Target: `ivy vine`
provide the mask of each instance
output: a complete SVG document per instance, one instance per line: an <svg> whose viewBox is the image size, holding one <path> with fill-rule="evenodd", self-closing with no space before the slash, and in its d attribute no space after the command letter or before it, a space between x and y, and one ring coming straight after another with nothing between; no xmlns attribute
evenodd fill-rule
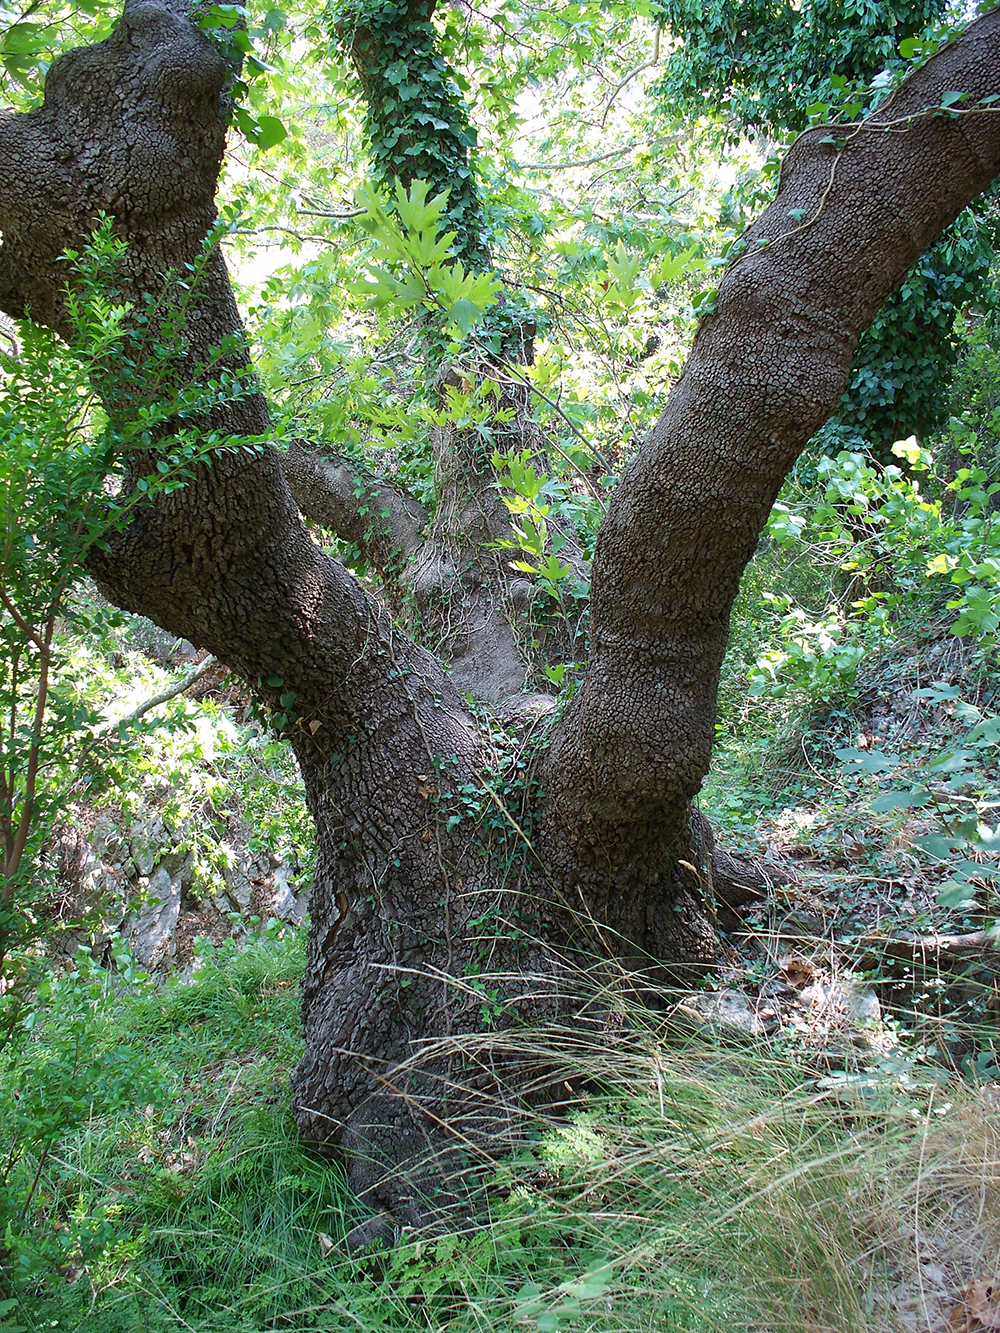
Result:
<svg viewBox="0 0 1000 1333"><path fill-rule="evenodd" d="M366 101L365 131L374 178L381 184L392 185L397 179L407 190L416 179L428 182L430 197L447 191L448 201L442 223L456 234L454 253L467 267L481 272L491 265L477 183L471 159L477 138L455 78L438 49L429 0L344 0L335 12L334 29L342 49L350 56L360 80Z"/></svg>

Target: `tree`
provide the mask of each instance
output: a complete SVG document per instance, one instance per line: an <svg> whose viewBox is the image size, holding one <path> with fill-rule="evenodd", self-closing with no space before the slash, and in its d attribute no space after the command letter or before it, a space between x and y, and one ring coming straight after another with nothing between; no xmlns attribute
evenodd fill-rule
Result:
<svg viewBox="0 0 1000 1333"><path fill-rule="evenodd" d="M747 131L779 140L843 106L861 114L905 66L904 56L931 49L943 38L946 7L934 0L872 6L862 15L823 0L800 8L788 3L759 8L755 0L724 0L704 10L683 0L663 0L662 13L679 43L666 62L657 95L673 115L680 109L692 117L706 110L721 118L720 134L732 138ZM820 437L831 454L860 441L883 461L891 460L891 444L914 433L923 438L942 428L948 416L947 393L956 359L955 317L972 303L989 308L995 303L991 274L996 235L991 193L964 212L923 255L862 336L843 396Z"/></svg>
<svg viewBox="0 0 1000 1333"><path fill-rule="evenodd" d="M776 200L745 235L663 416L634 456L611 500L593 559L590 667L578 691L537 747L532 767L504 769L494 740L435 656L399 631L386 606L311 540L287 483L278 449L219 452L188 485L145 504L89 566L111 599L218 655L284 719L298 758L319 842L303 1008L307 1047L294 1084L299 1125L307 1138L345 1153L355 1186L413 1219L425 1211L431 1177L407 1169L449 1126L454 1134L438 1165L452 1172L462 1152L478 1153L504 1127L504 1088L530 1083L544 1096L544 1074L518 1053L517 1024L595 1012L593 996L602 966L623 969L636 979L711 964L715 950L712 836L690 807L709 764L718 678L732 602L780 484L804 444L838 403L860 335L924 249L999 172L1000 12L981 17L862 122L806 132L787 155ZM155 319L170 318L163 277L196 265L215 222L213 196L224 149L230 65L178 1L130 0L108 40L64 54L49 70L42 107L0 120L0 308L71 335L61 254L80 247L103 211L128 243L118 278L121 294ZM186 316L189 375L223 344L230 373L246 382L249 369L224 261L213 248ZM404 495L381 494L373 536L419 565L425 518ZM207 412L205 425L228 436L266 437L270 424L262 395L244 392ZM461 591L506 577L488 560L454 578ZM431 7L413 2L408 19L426 25ZM521 783L516 805L502 773Z"/></svg>

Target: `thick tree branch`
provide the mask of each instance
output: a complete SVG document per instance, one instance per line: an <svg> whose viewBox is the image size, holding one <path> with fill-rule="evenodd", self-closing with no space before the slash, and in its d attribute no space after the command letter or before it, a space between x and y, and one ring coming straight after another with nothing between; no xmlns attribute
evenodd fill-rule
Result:
<svg viewBox="0 0 1000 1333"><path fill-rule="evenodd" d="M865 123L830 134L821 128L804 134L787 155L776 200L745 236L745 250L721 285L714 313L703 319L684 373L662 417L634 458L616 491L599 536L593 570L591 669L554 741L545 785L551 796L551 855L578 838L611 864L653 837L665 849L677 835L676 811L696 793L707 770L714 732L717 684L734 596L779 487L796 457L839 400L859 337L923 251L1000 170L1000 114L979 102L1000 93L1000 12L981 18L919 71ZM966 93L960 117L939 110L950 89Z"/></svg>
<svg viewBox="0 0 1000 1333"><path fill-rule="evenodd" d="M292 441L283 459L282 471L303 517L330 529L342 540L359 545L382 575L398 575L401 566L416 556L422 547L430 517L419 502L383 481L366 475L346 460L326 456L319 449L299 441Z"/></svg>
<svg viewBox="0 0 1000 1333"><path fill-rule="evenodd" d="M425 1141L426 1124L441 1124L440 1086L430 1076L419 1088L411 1064L420 1044L475 1024L479 1010L452 987L452 977L471 973L486 895L495 895L495 874L486 860L467 847L458 791L474 789L490 753L437 659L399 633L385 607L314 544L298 514L276 450L216 452L183 487L136 508L109 552L94 552L92 569L110 598L219 656L281 715L296 751L318 837L307 976L302 995L307 1045L297 1081L299 1125L317 1142L341 1139L355 1157L355 1179L393 1200L412 1195L411 1185L386 1178ZM43 107L0 120L0 308L64 329L65 249L83 249L102 210L128 245L117 278L122 298L142 309L172 291L169 275L201 270L194 295L184 297L186 361L177 374L192 383L220 346L230 347L227 368L240 377L247 367L241 323L218 249L202 264L202 246L215 221L214 190L223 147L225 63L204 35L175 11L171 4L131 3L108 41L65 55L50 70ZM270 425L262 396L245 392L207 413L206 429L224 436L265 436ZM419 1089L439 1097L436 1121L420 1119ZM404 1093L385 1092L399 1066L408 1067ZM413 979L404 993L396 974Z"/></svg>

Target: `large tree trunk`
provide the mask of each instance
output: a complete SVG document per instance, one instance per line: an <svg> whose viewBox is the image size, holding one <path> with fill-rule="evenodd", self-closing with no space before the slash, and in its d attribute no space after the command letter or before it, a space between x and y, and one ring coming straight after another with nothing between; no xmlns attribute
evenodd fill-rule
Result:
<svg viewBox="0 0 1000 1333"><path fill-rule="evenodd" d="M838 154L811 132L788 155L777 200L749 235L747 252L722 284L715 314L703 322L684 378L616 493L594 561L592 668L541 762L542 800L526 772L523 803L511 810L490 781L496 759L437 660L396 631L386 610L308 537L275 452L220 454L188 486L142 509L94 571L114 600L213 651L270 703L294 692L292 735L317 828L319 850L303 1007L307 1047L295 1084L298 1120L308 1138L349 1151L355 1184L414 1219L427 1210L428 1177L404 1168L450 1125L453 1150L437 1162L454 1175L460 1151L476 1156L504 1129L498 1094L515 1061L491 1063L479 1049L484 1029L565 1012L581 1002L566 961L607 957L637 969L711 960L711 845L689 806L708 767L718 677L733 596L782 477L812 432L837 403L859 334L922 250L1000 168L1000 121L975 101L1000 91L1000 14L990 14L933 61ZM0 308L64 329L62 251L80 248L103 209L129 244L124 281L132 296L161 292L167 272L194 262L214 219L213 195L224 143L224 61L177 4L129 2L112 38L54 63L42 109L0 120ZM221 255L214 253L189 321L192 368L225 336L242 333ZM251 394L218 411L213 428L258 435L268 429L264 400ZM952 88L969 93L961 119L929 113ZM402 532L414 515L404 505L389 511Z"/></svg>

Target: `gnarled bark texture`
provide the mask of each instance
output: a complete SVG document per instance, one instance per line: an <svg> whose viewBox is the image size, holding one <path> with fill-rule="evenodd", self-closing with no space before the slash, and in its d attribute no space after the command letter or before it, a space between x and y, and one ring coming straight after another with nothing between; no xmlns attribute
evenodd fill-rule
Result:
<svg viewBox="0 0 1000 1333"><path fill-rule="evenodd" d="M750 233L746 253L727 277L667 410L624 476L601 534L593 574L593 652L588 678L555 730L541 772L544 800L530 786L514 811L490 785L491 751L439 661L395 630L387 610L309 539L276 452L220 454L187 486L143 508L94 571L116 602L215 652L268 700L295 692L293 737L317 829L319 850L303 1007L307 1048L294 1085L300 1126L311 1139L347 1151L355 1184L412 1219L427 1210L428 1178L403 1169L449 1122L458 1130L443 1166L456 1170L459 1147L475 1157L503 1127L496 1094L505 1072L476 1051L481 1026L564 1012L576 1003L563 963L603 952L636 967L711 960L711 837L688 808L708 767L718 677L733 595L782 478L806 440L837 402L859 334L929 241L1000 171L1000 120L976 102L1000 91L1000 14L990 14L932 61L837 153L810 132L788 155L777 200ZM115 33L101 45L67 54L52 66L42 108L0 120L0 309L63 328L61 252L84 242L103 209L129 244L124 275L126 294L160 293L168 272L196 262L214 218L213 194L223 151L225 62L178 4L128 2ZM215 344L242 331L221 256L214 251L188 321L191 373ZM213 428L258 435L268 429L264 400L249 394L218 410ZM417 554L421 515L391 499L384 539ZM932 114L946 90L966 91L962 117ZM294 457L299 502L315 479Z"/></svg>

